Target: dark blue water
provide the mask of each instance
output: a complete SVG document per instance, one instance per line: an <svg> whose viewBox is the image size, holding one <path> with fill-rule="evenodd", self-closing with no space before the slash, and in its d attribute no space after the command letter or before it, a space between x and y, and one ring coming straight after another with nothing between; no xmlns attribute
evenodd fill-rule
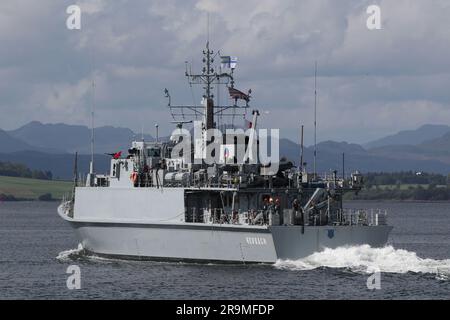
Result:
<svg viewBox="0 0 450 320"><path fill-rule="evenodd" d="M94 257L86 257L76 250L78 245L69 226L59 219L56 213L57 203L0 203L0 299L177 299L450 299L450 203L351 202L346 205L353 208L368 207L389 209L389 223L395 227L391 235L388 248L372 249L364 246L327 251L299 261L281 261L274 265L208 265L107 260ZM68 266L76 264L81 268L81 290L68 290L66 284ZM366 284L374 266L381 270L381 290L369 290Z"/></svg>

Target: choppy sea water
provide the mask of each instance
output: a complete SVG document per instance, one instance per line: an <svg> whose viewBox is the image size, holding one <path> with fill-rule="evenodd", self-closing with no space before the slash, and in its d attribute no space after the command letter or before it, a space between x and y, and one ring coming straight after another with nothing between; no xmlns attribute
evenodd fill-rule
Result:
<svg viewBox="0 0 450 320"><path fill-rule="evenodd" d="M223 265L127 261L87 256L81 250L69 226L56 215L56 203L0 203L0 299L254 299L450 299L450 203L361 202L347 202L349 208L375 208L388 209L390 222L394 227L387 247L378 249L362 246L327 250L297 261L279 261L273 265ZM79 265L81 272L81 290L68 290L66 283L69 274L65 273L70 265ZM375 269L380 270L380 290L368 290L366 281Z"/></svg>

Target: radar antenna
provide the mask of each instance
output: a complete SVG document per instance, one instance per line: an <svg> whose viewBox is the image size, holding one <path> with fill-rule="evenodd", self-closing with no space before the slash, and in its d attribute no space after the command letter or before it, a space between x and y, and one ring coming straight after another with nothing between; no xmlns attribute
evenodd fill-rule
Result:
<svg viewBox="0 0 450 320"><path fill-rule="evenodd" d="M208 40L203 51L202 68L201 73L193 73L190 65L186 61L185 76L187 77L194 103L193 105L173 105L171 97L168 89L164 90L165 96L168 100L168 106L174 123L189 123L201 117L207 129L216 128L218 119L222 123L222 117L231 117L234 123L234 118L240 113L239 110L243 110L242 116L245 117L249 105L251 90L246 94L234 88L234 67L228 72L223 71L221 66L216 67L215 60L220 55L220 51L214 52L211 48ZM214 105L214 88L217 88L218 96L220 91L220 86L226 87L233 102L229 104L221 105L218 99L218 105ZM204 92L201 104L197 104L192 90L192 85L201 85ZM244 106L237 103L241 100L245 101Z"/></svg>

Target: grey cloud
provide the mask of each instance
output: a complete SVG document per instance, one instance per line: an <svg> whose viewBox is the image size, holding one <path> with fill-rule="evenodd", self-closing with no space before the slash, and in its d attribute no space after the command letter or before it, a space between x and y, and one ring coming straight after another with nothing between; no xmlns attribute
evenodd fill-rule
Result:
<svg viewBox="0 0 450 320"><path fill-rule="evenodd" d="M201 52L206 40L206 12L210 12L210 36L213 49L240 57L236 75L242 89L253 88L255 107L267 111L261 119L263 125L282 127L282 134L296 139L300 121L310 126L312 121L314 60L319 61L319 138L363 142L387 133L427 123L450 123L450 94L447 88L450 79L450 24L448 20L450 9L447 1L395 0L365 1L297 0L248 0L244 1L180 0L156 1L132 0L63 0L5 0L0 3L0 113L0 128L11 129L33 120L88 124L89 116L92 78L96 81L96 105L98 109L97 123L129 127L137 132L153 123L167 123L170 119L162 92L167 86L178 103L192 103L192 94L183 76L185 61L192 62L194 67L201 68ZM66 7L76 1L83 9L82 31L70 31L65 28ZM377 2L382 8L383 30L369 31L366 27L366 7ZM197 88L194 99L199 101L201 94ZM225 101L225 91L220 98Z"/></svg>

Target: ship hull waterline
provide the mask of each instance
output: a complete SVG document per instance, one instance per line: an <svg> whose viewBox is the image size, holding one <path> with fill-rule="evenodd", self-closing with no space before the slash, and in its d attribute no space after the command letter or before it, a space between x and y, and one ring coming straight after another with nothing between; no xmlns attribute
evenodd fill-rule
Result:
<svg viewBox="0 0 450 320"><path fill-rule="evenodd" d="M192 223L155 223L133 222L79 221L68 217L58 208L59 215L70 224L84 250L100 256L139 260L174 261L180 261L230 263L274 263L278 260L298 260L325 249L368 244L373 248L385 246L392 226L304 226L244 226Z"/></svg>

